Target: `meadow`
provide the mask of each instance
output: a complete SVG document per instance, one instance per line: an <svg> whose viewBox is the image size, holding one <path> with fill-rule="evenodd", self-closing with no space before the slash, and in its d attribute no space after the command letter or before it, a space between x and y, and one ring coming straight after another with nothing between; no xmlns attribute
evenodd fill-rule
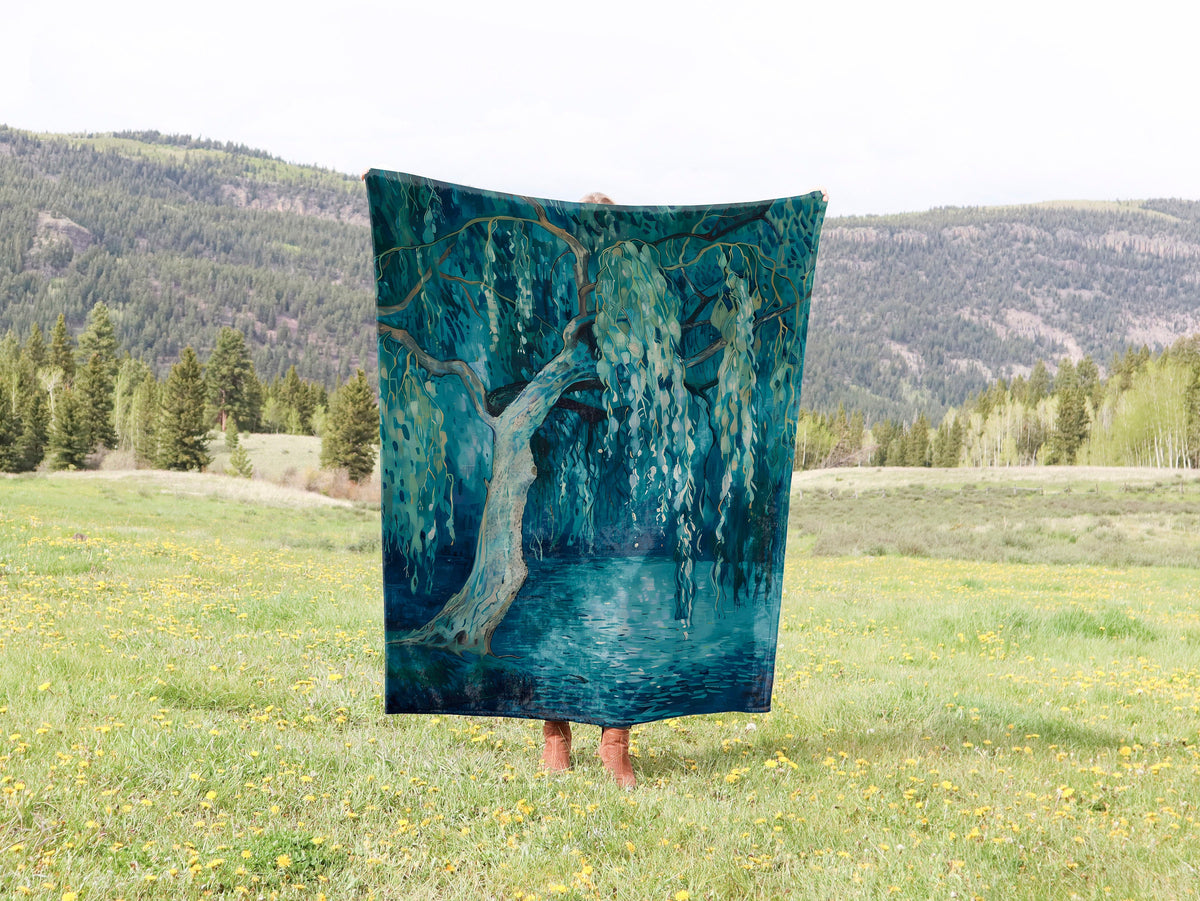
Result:
<svg viewBox="0 0 1200 901"><path fill-rule="evenodd" d="M773 712L684 718L634 728L636 791L617 790L593 756L598 729L578 727L574 770L562 776L538 773L539 722L383 714L378 511L370 506L223 476L95 473L5 478L0 483L0 897L79 901L146 898L377 899L546 899L1187 898L1200 895L1200 571L1196 549L1200 485L1193 474L925 471L806 473L795 481Z"/></svg>

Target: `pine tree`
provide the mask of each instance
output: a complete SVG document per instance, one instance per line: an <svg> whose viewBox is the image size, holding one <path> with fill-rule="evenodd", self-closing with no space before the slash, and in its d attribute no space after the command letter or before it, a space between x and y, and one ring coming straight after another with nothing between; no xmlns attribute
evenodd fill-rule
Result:
<svg viewBox="0 0 1200 901"><path fill-rule="evenodd" d="M289 369L278 389L277 395L283 410L288 432L292 434L312 434L312 419L316 406L313 394L300 378L293 364Z"/></svg>
<svg viewBox="0 0 1200 901"><path fill-rule="evenodd" d="M226 327L220 332L213 352L205 369L206 399L210 412L210 422L225 430L228 417L234 417L242 428L252 432L258 428L262 405L262 391L242 332Z"/></svg>
<svg viewBox="0 0 1200 901"><path fill-rule="evenodd" d="M90 454L101 447L114 448L117 442L116 432L113 422L113 379L110 374L110 368L99 352L94 352L77 376L75 389L80 406L85 439Z"/></svg>
<svg viewBox="0 0 1200 901"><path fill-rule="evenodd" d="M77 375L79 383L78 399L82 407L88 444L91 453L102 446L112 448L116 446L117 438L113 420L114 387L118 368L118 347L114 328L106 304L98 301L89 313L87 323L79 341Z"/></svg>
<svg viewBox="0 0 1200 901"><path fill-rule="evenodd" d="M35 389L27 396L21 432L16 441L16 472L30 472L36 469L45 457L49 437L50 415L46 393Z"/></svg>
<svg viewBox="0 0 1200 901"><path fill-rule="evenodd" d="M19 453L17 444L21 425L11 410L9 404L0 399L0 472L16 472Z"/></svg>
<svg viewBox="0 0 1200 901"><path fill-rule="evenodd" d="M379 438L379 415L377 403L363 371L359 369L354 377L338 388L331 399L325 430L322 435L321 467L346 469L351 479L357 483L369 476L374 469Z"/></svg>
<svg viewBox="0 0 1200 901"><path fill-rule="evenodd" d="M240 443L239 436L239 425L235 417L230 417L225 421L224 430L224 442L227 450L232 451L238 447Z"/></svg>
<svg viewBox="0 0 1200 901"><path fill-rule="evenodd" d="M42 330L38 324L34 323L31 329L30 335L26 342L24 352L27 360L35 372L47 364L49 352Z"/></svg>
<svg viewBox="0 0 1200 901"><path fill-rule="evenodd" d="M31 471L39 465L45 452L48 412L45 393L37 376L35 368L20 344L15 333L10 331L0 342L0 471L15 472Z"/></svg>
<svg viewBox="0 0 1200 901"><path fill-rule="evenodd" d="M129 434L129 446L134 452L138 464L153 465L157 457L157 426L159 415L159 401L160 385L153 375L148 372L135 389L131 403L128 426Z"/></svg>
<svg viewBox="0 0 1200 901"><path fill-rule="evenodd" d="M245 478L251 478L253 474L253 467L248 454L239 437L237 422L231 419L226 423L225 437L226 445L230 450L229 468L232 474Z"/></svg>
<svg viewBox="0 0 1200 901"><path fill-rule="evenodd" d="M947 465L952 467L960 465L959 464L965 442L965 425L962 417L956 416L951 428L950 441L948 453L948 461Z"/></svg>
<svg viewBox="0 0 1200 901"><path fill-rule="evenodd" d="M61 391L55 405L55 415L49 443L50 467L57 470L83 468L89 452L83 427L83 419L81 407L72 390L68 388Z"/></svg>
<svg viewBox="0 0 1200 901"><path fill-rule="evenodd" d="M932 466L942 468L951 468L958 465L964 436L961 417L952 410L942 421L937 430L933 444L932 459Z"/></svg>
<svg viewBox="0 0 1200 901"><path fill-rule="evenodd" d="M110 392L117 373L119 347L107 305L102 301L96 303L89 313L87 322L78 342L78 354L80 361L86 365L94 356L98 356L108 382Z"/></svg>
<svg viewBox="0 0 1200 901"><path fill-rule="evenodd" d="M929 435L930 427L925 414L921 413L913 424L905 444L905 466L921 467L930 465L930 457L931 453Z"/></svg>
<svg viewBox="0 0 1200 901"><path fill-rule="evenodd" d="M1058 401L1058 408L1047 462L1053 464L1073 464L1079 448L1087 436L1090 424L1084 391L1080 385L1077 369L1068 358L1060 362L1055 381L1055 391Z"/></svg>
<svg viewBox="0 0 1200 901"><path fill-rule="evenodd" d="M162 393L158 430L157 462L161 468L173 470L201 470L212 461L207 448L208 427L205 421L205 388L202 368L194 350L189 346L184 348L179 362L172 367Z"/></svg>
<svg viewBox="0 0 1200 901"><path fill-rule="evenodd" d="M876 424L871 430L875 441L875 449L871 455L870 466L883 466L888 465L887 460L890 447L901 427L889 419Z"/></svg>
<svg viewBox="0 0 1200 901"><path fill-rule="evenodd" d="M75 350L74 343L66 327L64 315L60 313L52 331L49 358L50 364L62 372L64 386L69 387L74 379L75 371Z"/></svg>
<svg viewBox="0 0 1200 901"><path fill-rule="evenodd" d="M1050 393L1051 379L1049 372L1044 362L1039 360L1032 370L1025 389L1025 402L1029 407L1033 408Z"/></svg>

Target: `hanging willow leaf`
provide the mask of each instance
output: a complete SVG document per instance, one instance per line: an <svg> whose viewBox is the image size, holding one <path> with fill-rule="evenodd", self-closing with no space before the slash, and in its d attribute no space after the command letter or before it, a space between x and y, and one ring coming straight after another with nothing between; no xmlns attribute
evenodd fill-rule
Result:
<svg viewBox="0 0 1200 901"><path fill-rule="evenodd" d="M404 442L405 452L389 455L390 464L384 474L386 489L391 492L390 503L383 504L388 520L383 531L391 544L389 549L398 553L403 560L414 591L418 590L418 574L426 574L426 586L432 584L433 564L439 547L454 540L452 478L446 466L446 436L443 429L444 414L435 397L436 387L409 354L398 360L395 368L381 373L389 419L385 421L384 433Z"/></svg>

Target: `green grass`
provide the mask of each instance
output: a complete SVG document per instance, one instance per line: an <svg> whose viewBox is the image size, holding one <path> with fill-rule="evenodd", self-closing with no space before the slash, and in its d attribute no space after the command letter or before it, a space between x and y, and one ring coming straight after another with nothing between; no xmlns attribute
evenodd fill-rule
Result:
<svg viewBox="0 0 1200 901"><path fill-rule="evenodd" d="M635 728L637 790L616 790L593 756L598 730L580 726L573 771L551 778L537 772L540 726L523 720L381 715L381 609L376 510L215 476L91 475L3 479L0 491L0 896L46 898L504 898L1195 898L1200 844L1194 807L1200 792L1200 572L1196 568L940 558L938 544L915 557L893 549L814 554L826 534L806 524L789 546L773 713L683 718ZM895 492L892 504L845 514L850 521L882 516L915 542L964 486L924 486L922 499ZM1104 488L1108 517L1122 524L1125 505L1166 499ZM1030 502L1012 515L1040 522L1039 493L993 494ZM815 495L829 488L808 486L792 506L802 525ZM1182 507L1133 515L1185 516Z"/></svg>
<svg viewBox="0 0 1200 901"><path fill-rule="evenodd" d="M246 449L256 477L272 481L280 482L320 468L319 462L321 441L320 437L279 434L258 434L246 433L238 438ZM217 435L209 444L213 460L210 469L215 472L227 472L230 453L222 435Z"/></svg>
<svg viewBox="0 0 1200 901"><path fill-rule="evenodd" d="M243 433L239 439L246 450L252 465L255 478L286 484L302 484L316 478L320 465L321 438L313 436ZM223 435L215 433L208 446L213 459L209 468L211 472L222 473L230 471L229 462L231 452L226 446ZM377 456L375 473L377 479L379 470Z"/></svg>
<svg viewBox="0 0 1200 901"><path fill-rule="evenodd" d="M946 469L901 469L830 470L801 473L794 478L791 523L814 553L821 555L900 555L1025 563L1194 566L1200 559L1200 473L1153 470L1042 467L1010 470Z"/></svg>

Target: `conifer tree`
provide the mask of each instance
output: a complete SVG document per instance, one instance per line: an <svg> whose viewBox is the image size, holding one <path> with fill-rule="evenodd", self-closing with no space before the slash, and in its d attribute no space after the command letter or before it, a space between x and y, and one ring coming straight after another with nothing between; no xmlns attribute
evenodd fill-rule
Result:
<svg viewBox="0 0 1200 901"><path fill-rule="evenodd" d="M379 441L379 415L377 403L363 371L359 369L354 377L336 390L331 399L325 429L322 435L321 467L346 469L352 481L359 482L371 474L375 465L377 445Z"/></svg>
<svg viewBox="0 0 1200 901"><path fill-rule="evenodd" d="M138 464L153 465L157 457L157 431L160 385L153 375L148 372L135 389L131 403L128 422L129 448L133 450Z"/></svg>
<svg viewBox="0 0 1200 901"><path fill-rule="evenodd" d="M63 384L69 387L74 379L75 371L75 346L65 323L64 315L60 313L52 330L49 357L50 365L60 370L63 375Z"/></svg>
<svg viewBox="0 0 1200 901"><path fill-rule="evenodd" d="M206 399L210 412L210 420L223 430L227 429L227 420L232 416L245 430L254 431L258 428L262 404L262 392L243 334L235 329L226 327L219 333L216 345L205 369Z"/></svg>
<svg viewBox="0 0 1200 901"><path fill-rule="evenodd" d="M1031 408L1036 407L1040 401L1050 394L1051 378L1048 370L1044 362L1039 360L1032 370L1026 385L1024 402Z"/></svg>
<svg viewBox="0 0 1200 901"><path fill-rule="evenodd" d="M83 427L83 419L81 407L72 389L62 389L55 406L55 415L48 448L51 468L58 470L83 468L89 452Z"/></svg>
<svg viewBox="0 0 1200 901"><path fill-rule="evenodd" d="M921 467L930 465L930 456L931 452L929 436L930 426L925 414L921 413L913 424L905 444L905 466Z"/></svg>
<svg viewBox="0 0 1200 901"><path fill-rule="evenodd" d="M875 441L875 449L871 455L870 466L882 466L889 465L887 461L889 449L900 428L890 419L876 424L871 430Z"/></svg>
<svg viewBox="0 0 1200 901"><path fill-rule="evenodd" d="M229 469L231 474L245 478L251 478L253 474L253 467L248 454L239 437L237 420L229 419L226 424L225 435L225 442L231 453L229 461Z"/></svg>
<svg viewBox="0 0 1200 901"><path fill-rule="evenodd" d="M292 434L312 434L313 429L312 418L315 411L315 399L312 393L299 377L293 364L289 369L279 387L278 394L279 401L284 408L288 432Z"/></svg>
<svg viewBox="0 0 1200 901"><path fill-rule="evenodd" d="M98 357L108 381L110 391L117 372L119 347L107 305L102 301L96 303L89 313L87 322L78 342L78 359L86 365L94 355Z"/></svg>
<svg viewBox="0 0 1200 901"><path fill-rule="evenodd" d="M113 421L114 386L118 368L118 345L107 305L98 301L89 313L87 323L79 339L77 378L79 382L78 400L81 404L89 450L93 452L102 446L111 448L116 446L117 437Z"/></svg>
<svg viewBox="0 0 1200 901"><path fill-rule="evenodd" d="M20 425L7 403L0 401L0 472L16 472L18 454L17 441L19 435Z"/></svg>
<svg viewBox="0 0 1200 901"><path fill-rule="evenodd" d="M28 357L24 352L15 333L10 330L0 342L0 471L15 472L29 471L37 467L44 455L47 411L44 392Z"/></svg>
<svg viewBox="0 0 1200 901"><path fill-rule="evenodd" d="M958 466L963 447L964 437L963 417L953 410L942 421L938 428L934 439L932 451L932 466L942 468L950 468Z"/></svg>
<svg viewBox="0 0 1200 901"><path fill-rule="evenodd" d="M47 394L36 385L27 398L21 433L17 440L17 472L30 472L37 468L45 457L49 438L50 416Z"/></svg>
<svg viewBox="0 0 1200 901"><path fill-rule="evenodd" d="M1055 391L1058 401L1058 408L1047 463L1073 465L1079 448L1087 436L1089 425L1088 411L1084 392L1079 382L1077 369L1069 359L1064 359L1060 364L1055 380Z"/></svg>
<svg viewBox="0 0 1200 901"><path fill-rule="evenodd" d="M227 450L232 451L238 447L240 443L239 436L239 426L237 420L230 416L225 422L224 433L224 442Z"/></svg>
<svg viewBox="0 0 1200 901"><path fill-rule="evenodd" d="M102 447L115 448L117 441L116 432L113 422L113 379L110 373L110 367L99 352L93 352L86 365L78 372L75 389L80 406L85 439L89 454Z"/></svg>
<svg viewBox="0 0 1200 901"><path fill-rule="evenodd" d="M161 468L173 470L201 470L212 461L207 446L208 427L205 421L205 388L202 367L191 345L184 348L179 362L172 367L162 392L158 430L157 462Z"/></svg>
<svg viewBox="0 0 1200 901"><path fill-rule="evenodd" d="M1099 404L1103 394L1103 388L1098 367L1090 355L1080 360L1076 367L1076 379L1079 389L1083 396L1095 406Z"/></svg>
<svg viewBox="0 0 1200 901"><path fill-rule="evenodd" d="M956 416L951 427L947 466L951 467L958 466L965 441L965 425L962 417Z"/></svg>
<svg viewBox="0 0 1200 901"><path fill-rule="evenodd" d="M26 342L24 352L26 358L35 373L47 364L49 351L40 326L35 322L31 329L30 335Z"/></svg>

